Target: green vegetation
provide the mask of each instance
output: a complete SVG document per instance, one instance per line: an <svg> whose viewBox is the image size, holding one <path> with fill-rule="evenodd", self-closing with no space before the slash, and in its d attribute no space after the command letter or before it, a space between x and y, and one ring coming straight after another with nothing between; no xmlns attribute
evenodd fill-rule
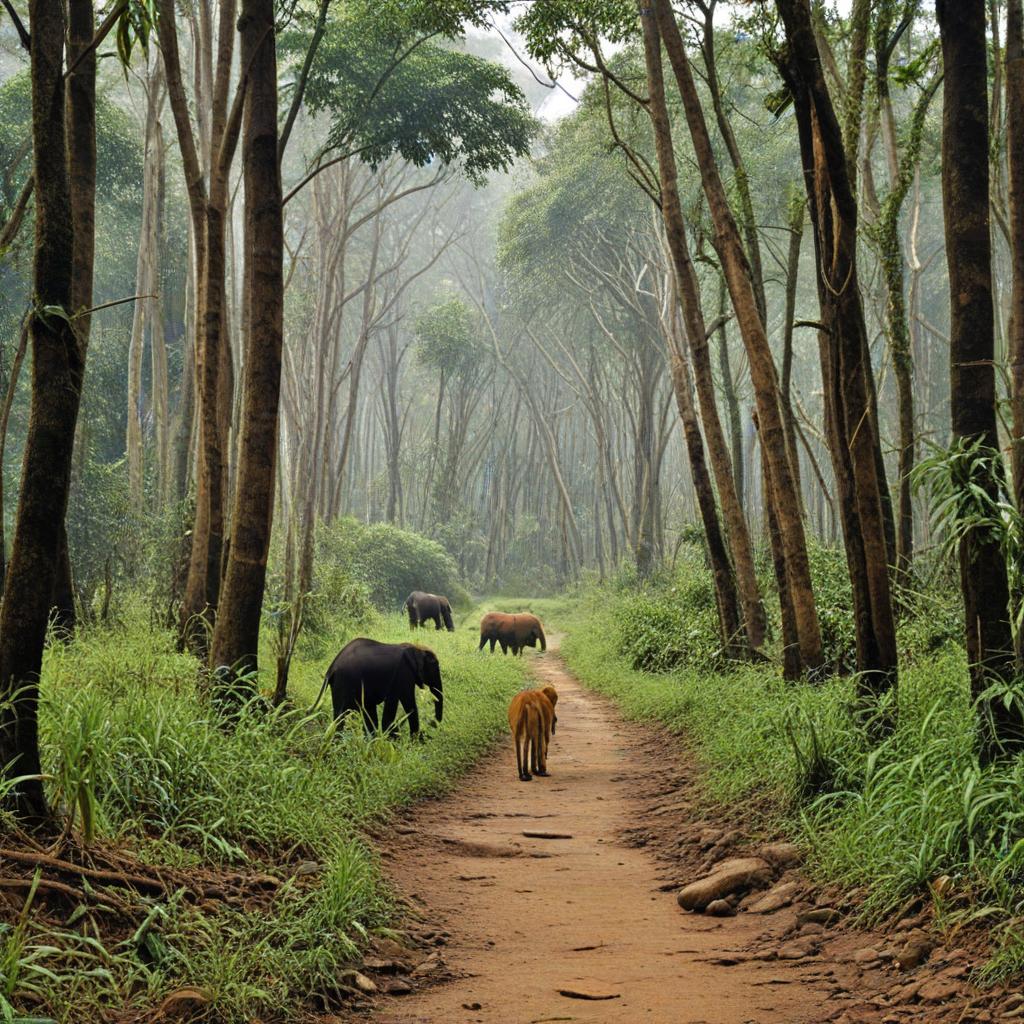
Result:
<svg viewBox="0 0 1024 1024"><path fill-rule="evenodd" d="M712 593L706 569L685 557L676 573L638 591L610 584L585 590L576 608L559 624L568 631L562 649L572 670L585 682L615 699L628 717L659 722L686 739L705 769L707 798L728 811L742 805L746 819L765 832L786 831L806 848L813 873L863 894L863 913L872 920L893 912L944 874L952 880L936 900L941 920L949 924L982 919L995 928L997 951L986 971L994 979L1012 974L1022 963L1019 923L1024 904L1024 767L1020 760L979 768L966 662L962 648L950 641L950 616L944 609L957 600L932 580L909 604L899 631L904 660L898 696L898 728L884 744L872 748L854 715L855 679L835 676L818 686L784 683L774 668L738 664L719 672L703 652L714 651L715 623L703 595ZM821 550L814 559L819 583L827 591L831 554ZM661 672L639 670L636 666L672 668ZM835 644L847 634L837 626Z"/></svg>
<svg viewBox="0 0 1024 1024"><path fill-rule="evenodd" d="M336 736L329 722L329 696L315 714L308 713L330 658L358 630L394 643L410 637L401 615L371 612L360 628L334 623L322 629L322 656L299 655L292 674L293 710L245 714L230 733L195 697L196 661L176 652L172 634L151 629L142 610L129 608L117 629L85 629L69 645L51 644L45 662L42 715L44 768L52 775L49 797L72 814L79 838L101 853L112 851L146 863L189 869L189 878L263 872L285 881L304 859L323 865L316 875L284 882L253 905L234 900L196 906L183 890L160 899L123 894L134 913L116 925L94 910L66 919L46 911L0 929L0 1014L13 991L33 995L37 1011L60 1021L81 1021L90 1007L151 1007L179 986L201 988L214 1020L240 1022L280 1014L306 997L330 1002L343 965L369 930L384 927L392 918L388 894L360 829L416 798L443 790L483 752L503 725L507 698L522 683L522 662L476 655L474 629L419 635L441 659L446 695L444 722L424 741L368 739L353 727Z"/></svg>

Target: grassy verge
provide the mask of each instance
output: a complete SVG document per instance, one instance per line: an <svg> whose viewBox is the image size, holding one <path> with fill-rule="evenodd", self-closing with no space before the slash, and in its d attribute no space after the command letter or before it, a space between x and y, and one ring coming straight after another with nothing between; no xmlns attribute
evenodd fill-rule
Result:
<svg viewBox="0 0 1024 1024"><path fill-rule="evenodd" d="M508 697L522 684L522 662L477 655L475 621L453 634L429 632L418 637L439 655L445 687L445 721L422 744L366 738L354 728L335 736L328 720L329 696L314 716L306 710L320 688L326 666L351 634L311 644L294 666L291 693L299 710L244 719L228 734L195 697L195 662L175 651L171 635L153 631L141 616L112 632L86 632L68 646L51 646L43 677L42 742L55 805L75 809L77 841L146 862L197 872L266 873L285 880L302 860L321 865L315 875L280 885L260 904L191 902L181 894L132 900L133 913L114 923L95 911L71 914L41 894L19 928L17 915L4 911L0 926L0 1020L28 1011L61 1022L120 1020L186 986L202 990L205 1019L221 1022L295 1020L309 994L330 991L364 935L392 919L388 892L359 828L420 797L442 791L486 749L503 726ZM385 641L409 640L409 629L396 614L357 631ZM424 721L432 721L432 703L426 698L420 706Z"/></svg>
<svg viewBox="0 0 1024 1024"><path fill-rule="evenodd" d="M810 870L822 878L862 892L865 916L877 919L895 910L912 895L933 894L942 921L951 926L974 920L993 926L994 954L984 973L995 981L1024 969L1024 761L981 769L973 752L973 718L963 651L952 645L907 659L900 676L897 733L884 745L871 749L852 715L853 681L836 677L819 686L786 684L772 668L745 666L718 670L680 665L667 672L639 671L623 653L635 649L629 617L622 604L636 598L607 588L586 594L561 623L567 634L561 648L571 668L585 683L614 698L627 716L661 723L685 738L704 766L707 799L727 809L742 805L754 828L788 833L807 849ZM938 896L930 885L945 876Z"/></svg>

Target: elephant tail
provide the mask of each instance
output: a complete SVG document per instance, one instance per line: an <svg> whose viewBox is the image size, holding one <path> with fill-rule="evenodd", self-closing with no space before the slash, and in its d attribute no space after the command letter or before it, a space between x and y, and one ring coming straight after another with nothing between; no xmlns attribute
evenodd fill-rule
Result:
<svg viewBox="0 0 1024 1024"><path fill-rule="evenodd" d="M309 710L314 711L319 705L327 688L331 676L330 669L326 674L320 691L314 703Z"/></svg>

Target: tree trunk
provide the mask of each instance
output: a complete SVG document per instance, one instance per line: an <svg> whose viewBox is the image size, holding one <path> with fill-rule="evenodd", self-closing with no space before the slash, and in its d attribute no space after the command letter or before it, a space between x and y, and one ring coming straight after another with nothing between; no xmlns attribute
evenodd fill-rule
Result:
<svg viewBox="0 0 1024 1024"><path fill-rule="evenodd" d="M944 70L943 90L942 183L944 223L951 306L950 323L951 407L953 436L958 440L981 443L998 466L994 348L994 323L989 216L989 149L987 95L987 64L984 0L937 0L936 10L940 31ZM978 704L982 759L991 762L1008 747L1018 748L1024 735L1018 705L983 697L993 682L1011 680L1014 673L1007 567L997 537L984 527L968 528L960 542L960 574L965 607L967 652L974 697ZM993 500L998 496L1005 482L996 474L972 483L984 486Z"/></svg>
<svg viewBox="0 0 1024 1024"><path fill-rule="evenodd" d="M731 367L727 326L727 290L724 277L719 276L719 336L718 351L721 386L728 416L732 467L738 506L742 510L745 501L742 417Z"/></svg>
<svg viewBox="0 0 1024 1024"><path fill-rule="evenodd" d="M1008 345L1011 376L1011 401L1013 421L1012 471L1017 510L1024 510L1024 17L1021 0L1008 0L1006 49L1007 153L1009 176L1008 218L1010 227L1012 280L1008 334Z"/></svg>
<svg viewBox="0 0 1024 1024"><path fill-rule="evenodd" d="M146 120L144 130L143 196L140 237L137 259L134 308L128 355L128 378L126 448L131 509L136 516L141 516L144 508L144 464L142 370L147 322L151 335L155 338L154 316L155 300L149 297L154 295L159 285L156 272L158 237L158 222L160 141L158 136L159 120L159 106L162 101L162 88L158 73L151 71L145 79L146 99Z"/></svg>
<svg viewBox="0 0 1024 1024"><path fill-rule="evenodd" d="M788 49L783 71L794 100L815 244L818 290L821 315L820 350L830 448L843 517L845 548L853 590L859 692L864 699L874 699L896 683L897 647L889 577L889 549L882 498L886 483L879 475L881 451L873 400L874 386L856 263L857 207L850 173L854 163L844 149L843 134L824 80L806 0L776 0L785 25Z"/></svg>
<svg viewBox="0 0 1024 1024"><path fill-rule="evenodd" d="M19 342L8 375L7 385L0 415L0 599L5 588L7 565L3 466L11 411L16 393L17 384L28 345L29 333L29 320L26 316L19 334Z"/></svg>
<svg viewBox="0 0 1024 1024"><path fill-rule="evenodd" d="M31 0L31 54L32 131L36 193L36 233L33 266L33 286L36 303L30 326L32 345L32 398L12 552L0 617L0 692L6 701L0 714L0 761L8 778L34 776L18 784L10 799L16 812L39 823L48 819L48 810L40 776L37 715L39 678L57 568L59 539L67 507L74 439L84 368L84 351L72 325L76 251L81 255L90 244L83 238L76 249L73 237L77 216L72 210L66 149L63 62L64 27L62 5L56 0ZM78 26L82 11L72 2L72 18ZM88 139L78 135L77 144L88 144Z"/></svg>
<svg viewBox="0 0 1024 1024"><path fill-rule="evenodd" d="M797 428L792 403L793 340L800 257L805 219L805 200L798 196L791 196L789 215L789 240L786 266L784 319L783 324L783 350L780 383L780 398L784 419L786 439L797 490L802 500L801 475L797 444Z"/></svg>
<svg viewBox="0 0 1024 1024"><path fill-rule="evenodd" d="M679 347L675 345L670 356L673 387L682 424L690 469L704 531L714 582L723 649L734 658L742 658L747 652L746 646L740 642L741 627L735 580L720 527L710 476L707 469L703 444L693 404L688 370Z"/></svg>
<svg viewBox="0 0 1024 1024"><path fill-rule="evenodd" d="M760 427L762 446L768 460L769 478L786 559L787 574L800 640L801 659L805 670L814 674L822 665L822 641L811 577L799 497L789 457L778 391L778 379L765 328L758 310L755 288L749 264L719 171L683 39L668 0L654 0L653 7L680 93L716 235L716 246L721 258L740 332L747 352Z"/></svg>
<svg viewBox="0 0 1024 1024"><path fill-rule="evenodd" d="M204 154L209 182L204 177L181 70L173 0L157 0L158 33L171 109L174 117L188 193L195 248L196 280L196 402L199 415L199 456L196 469L196 508L188 573L179 616L179 636L182 643L204 657L219 595L223 549L227 431L231 423L230 378L225 376L231 358L225 335L225 223L227 208L227 178L237 142L239 121L227 117L228 92L233 60L235 0L226 0L221 4L216 61L210 108L197 101L201 149ZM209 26L202 34L197 70L201 72L212 59Z"/></svg>
<svg viewBox="0 0 1024 1024"><path fill-rule="evenodd" d="M765 295L763 265L748 175L736 138L726 112L718 79L715 49L714 4L707 4L705 8L702 47L707 76L707 84L717 124L734 171L734 180L756 301L762 322L767 323L767 305ZM741 482L737 489L742 496L743 489Z"/></svg>
<svg viewBox="0 0 1024 1024"><path fill-rule="evenodd" d="M243 0L239 22L241 65L248 69L243 132L243 166L245 193L245 252L244 302L248 312L238 472L232 523L232 540L228 556L221 604L214 633L211 666L228 668L237 686L249 672L243 690L255 689L260 621L273 516L277 458L284 305L282 188L278 159L276 43L273 0Z"/></svg>
<svg viewBox="0 0 1024 1024"><path fill-rule="evenodd" d="M156 509L164 509L170 500L172 491L171 462L171 432L168 365L164 318L164 306L161 292L160 259L166 245L164 209L166 153L162 126L158 119L156 127L157 159L156 206L156 245L152 268L152 291L155 296L153 300L150 341L151 363L151 384L156 472L155 505Z"/></svg>
<svg viewBox="0 0 1024 1024"><path fill-rule="evenodd" d="M71 308L76 313L75 328L84 361L89 341L91 315L86 311L92 308L95 237L96 137L95 93L96 55L91 47L94 33L94 12L91 0L75 0L67 6L68 67L78 62L75 72L68 75L65 90L65 127L69 164L69 185L74 237ZM75 593L66 526L62 521L60 528L58 559L53 601L53 621L58 635L69 637L76 624Z"/></svg>

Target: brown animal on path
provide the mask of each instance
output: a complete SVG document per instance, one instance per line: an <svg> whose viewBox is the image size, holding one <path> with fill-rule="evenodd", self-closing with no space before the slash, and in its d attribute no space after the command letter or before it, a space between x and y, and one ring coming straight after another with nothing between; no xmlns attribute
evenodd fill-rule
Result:
<svg viewBox="0 0 1024 1024"><path fill-rule="evenodd" d="M480 626L480 642L478 650L482 650L489 640L491 653L499 643L504 654L511 648L513 655L519 655L525 646L536 647L539 640L541 651L546 651L546 638L540 621L535 615L524 613L515 615L496 612L489 612L482 618Z"/></svg>
<svg viewBox="0 0 1024 1024"><path fill-rule="evenodd" d="M545 687L544 690L525 690L515 695L509 707L508 718L515 744L518 779L529 782L533 775L547 776L546 757L551 734L554 730L555 720L554 705L557 700L557 694L553 687Z"/></svg>

